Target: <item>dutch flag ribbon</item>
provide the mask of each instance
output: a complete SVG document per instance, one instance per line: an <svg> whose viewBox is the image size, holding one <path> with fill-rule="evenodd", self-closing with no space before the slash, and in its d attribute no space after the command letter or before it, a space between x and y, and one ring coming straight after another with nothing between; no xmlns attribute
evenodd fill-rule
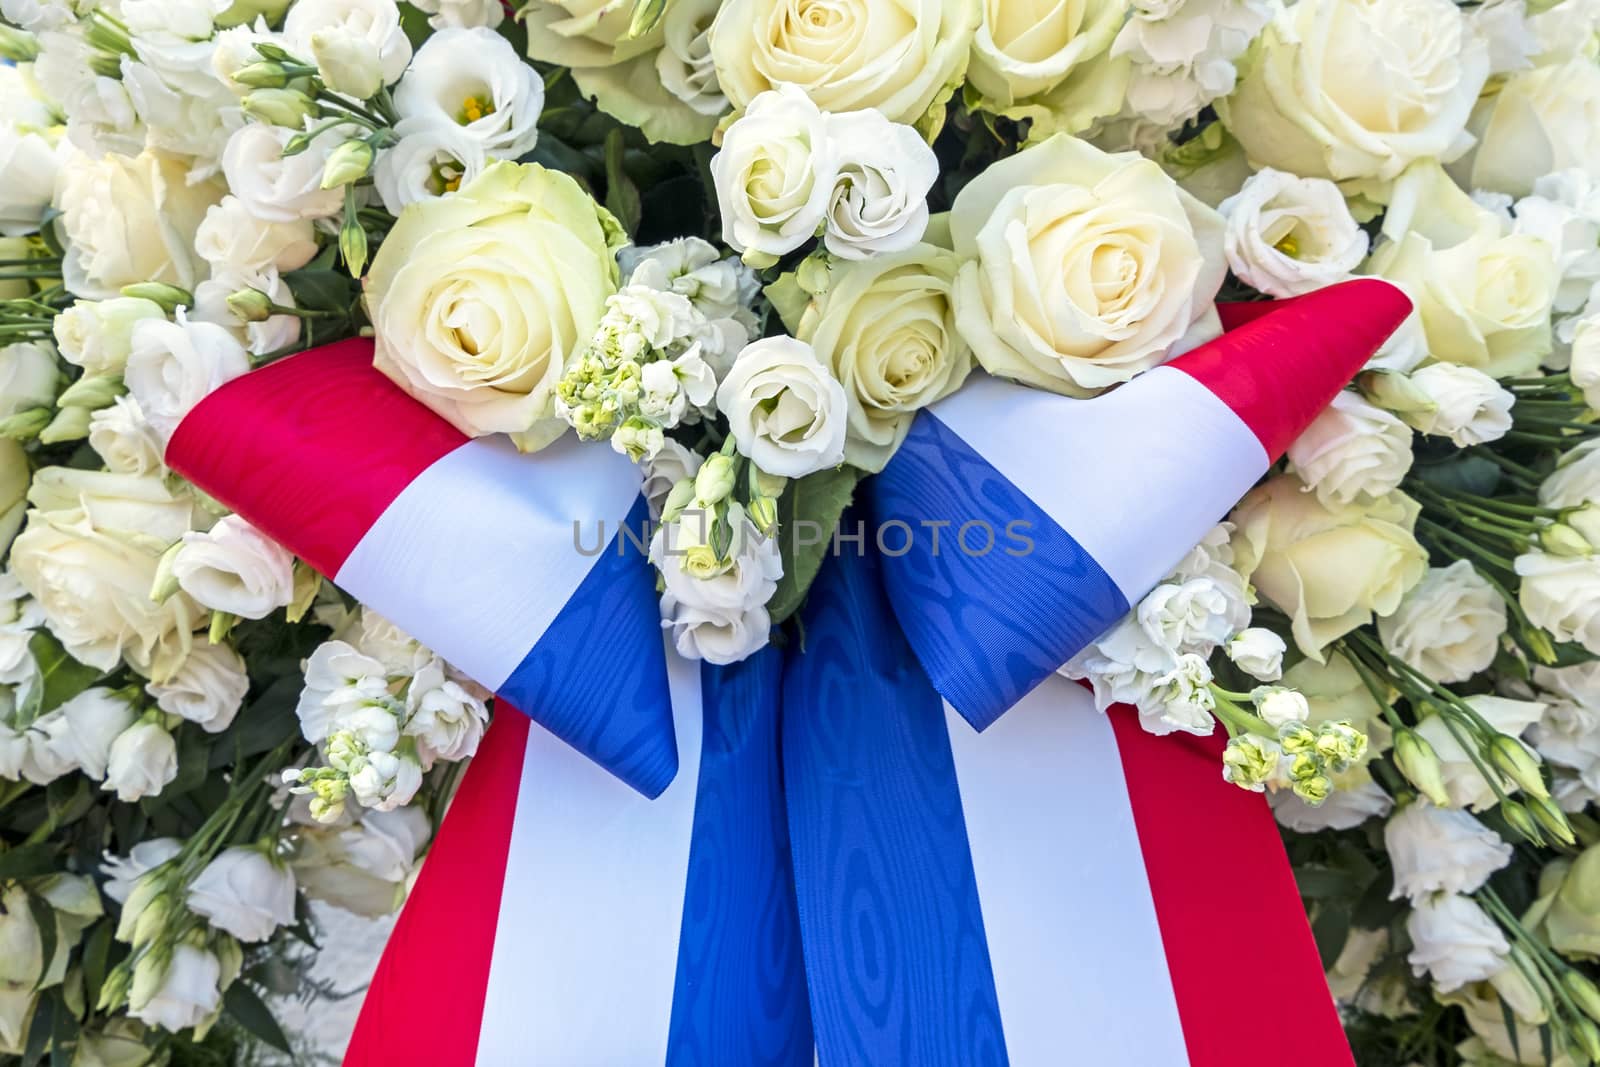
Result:
<svg viewBox="0 0 1600 1067"><path fill-rule="evenodd" d="M372 983L347 1064L1038 1064L1080 1063L1207 1067L1273 1063L1284 1048L1312 1067L1347 1067L1351 1062L1272 818L1261 800L1220 781L1216 739L1150 738L1124 708L1103 716L1054 670L1121 617L1215 524L1407 315L1409 302L1387 283L1361 279L1295 299L1230 313L1235 330L1095 400L1070 400L980 377L924 414L849 521L871 523L876 533L826 563L806 605L804 651L771 648L726 669L687 663L664 650L644 540L638 469L609 450L566 441L527 456L494 439L468 440L371 369L370 342L350 341L290 357L223 386L186 417L168 446L167 463L530 717L498 714L454 801ZM1271 1006L1237 1020L1238 989L1270 982Z"/></svg>

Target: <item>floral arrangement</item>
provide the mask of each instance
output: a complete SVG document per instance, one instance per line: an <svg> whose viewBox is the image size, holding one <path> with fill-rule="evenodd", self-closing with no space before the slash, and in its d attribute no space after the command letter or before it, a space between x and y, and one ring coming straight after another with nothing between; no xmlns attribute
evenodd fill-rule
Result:
<svg viewBox="0 0 1600 1067"><path fill-rule="evenodd" d="M725 665L800 635L793 620L858 481L884 468L922 410L982 372L1076 398L1104 393L1220 332L1216 302L1291 298L1361 273L1402 287L1416 312L1267 477L1125 620L1061 669L1159 733L1228 734L1221 774L1266 796L1281 825L1361 1063L1600 1063L1600 819L1600 374L1600 7L1590 1L1085 0L1063 5L969 0L530 0L512 12L489 0L0 0L0 800L0 1054L85 1065L222 1062L251 1040L289 1047L261 998L282 987L287 940L315 938L308 898L373 916L393 911L490 716L487 691L165 466L166 442L198 401L255 367L344 337L374 337L376 368L459 430L536 451L569 434L626 455L644 470L664 630L680 655Z"/></svg>

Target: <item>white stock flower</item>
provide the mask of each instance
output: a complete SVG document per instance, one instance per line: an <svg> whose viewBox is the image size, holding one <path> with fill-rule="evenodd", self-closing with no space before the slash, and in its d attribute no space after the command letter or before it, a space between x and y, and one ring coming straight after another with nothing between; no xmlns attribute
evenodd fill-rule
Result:
<svg viewBox="0 0 1600 1067"><path fill-rule="evenodd" d="M310 59L317 34L338 34L351 44L369 49L381 71L384 84L394 84L412 60L412 47L401 24L400 11L394 0L295 0L283 22L283 33L292 53Z"/></svg>
<svg viewBox="0 0 1600 1067"><path fill-rule="evenodd" d="M755 323L749 308L761 287L753 271L734 256L723 257L715 246L698 237L685 237L646 247L629 246L618 252L618 259L627 283L673 292L685 297L709 320L736 319L750 327Z"/></svg>
<svg viewBox="0 0 1600 1067"><path fill-rule="evenodd" d="M742 351L716 391L717 407L728 419L740 452L765 473L796 478L839 464L843 459L848 407L843 388L817 358L811 345L787 336L773 336L752 343Z"/></svg>
<svg viewBox="0 0 1600 1067"><path fill-rule="evenodd" d="M47 344L31 342L16 342L0 347L0 419L35 408L52 407L62 379L54 353Z"/></svg>
<svg viewBox="0 0 1600 1067"><path fill-rule="evenodd" d="M1286 643L1273 631L1262 628L1248 628L1240 631L1227 642L1225 650L1230 660L1243 671L1260 681L1275 681L1281 678L1283 656L1286 650Z"/></svg>
<svg viewBox="0 0 1600 1067"><path fill-rule="evenodd" d="M951 216L953 248L964 261L955 288L957 326L978 360L991 373L1069 395L1088 396L1162 362L1191 329L1216 333L1213 299L1225 275L1221 216L1180 189L1155 163L1130 153L1111 155L1072 137L1060 135L992 164L958 194Z"/></svg>
<svg viewBox="0 0 1600 1067"><path fill-rule="evenodd" d="M233 132L222 155L222 168L231 192L253 218L265 222L290 222L320 219L335 215L344 207L344 188L322 189L322 178L327 155L346 138L338 128L314 139L306 150L286 157L282 153L287 142L299 132L291 128L252 122Z"/></svg>
<svg viewBox="0 0 1600 1067"><path fill-rule="evenodd" d="M58 739L57 748L75 766L97 782L105 778L114 743L119 735L135 723L136 713L127 697L104 687L94 687L86 690L61 705L58 710L67 727Z"/></svg>
<svg viewBox="0 0 1600 1067"><path fill-rule="evenodd" d="M1310 715L1310 706L1306 697L1297 691L1277 686L1268 686L1256 691L1258 715L1275 729L1293 723L1306 722Z"/></svg>
<svg viewBox="0 0 1600 1067"><path fill-rule="evenodd" d="M759 95L725 132L720 149L710 164L723 225L723 239L755 266L767 265L810 240L824 224L840 168L826 118L803 90L787 85L779 90Z"/></svg>
<svg viewBox="0 0 1600 1067"><path fill-rule="evenodd" d="M14 128L0 130L0 235L19 236L39 231L45 213L50 208L63 152L42 133L22 131Z"/></svg>
<svg viewBox="0 0 1600 1067"><path fill-rule="evenodd" d="M1249 178L1239 192L1217 206L1226 221L1224 251L1231 269L1243 282L1271 296L1284 297L1302 294L1334 283L1352 272L1366 255L1369 240L1353 218L1337 185L1323 178L1302 178L1268 167Z"/></svg>
<svg viewBox="0 0 1600 1067"><path fill-rule="evenodd" d="M1471 116L1470 129L1479 141L1473 154L1459 165L1459 173L1472 188L1493 190L1516 195L1527 195L1539 177L1574 166L1600 176L1600 71L1591 55L1561 63L1542 66L1512 76L1493 93L1484 96Z"/></svg>
<svg viewBox="0 0 1600 1067"><path fill-rule="evenodd" d="M172 564L172 572L180 587L204 607L251 619L260 619L293 600L293 556L238 515L227 515L205 532L190 532L183 537L183 544Z"/></svg>
<svg viewBox="0 0 1600 1067"><path fill-rule="evenodd" d="M660 571L665 589L660 603L664 628L668 629L681 656L722 664L741 660L767 643L770 621L765 606L783 572L776 541L762 536L736 505L727 517L734 534L727 565L719 565L708 545L712 516L703 510L684 511L677 521L659 527L651 540L650 558Z"/></svg>
<svg viewBox="0 0 1600 1067"><path fill-rule="evenodd" d="M121 375L131 347L131 335L136 323L146 319L165 319L165 312L155 302L140 298L116 297L108 300L78 300L55 317L52 327L58 350L64 360L82 368L88 377Z"/></svg>
<svg viewBox="0 0 1600 1067"><path fill-rule="evenodd" d="M1560 281L1553 308L1558 316L1569 317L1581 312L1596 284L1600 282L1600 173L1592 174L1579 168L1569 168L1538 177L1533 184L1533 193L1515 202L1514 231L1542 239L1553 249Z"/></svg>
<svg viewBox="0 0 1600 1067"><path fill-rule="evenodd" d="M1389 652L1438 683L1462 682L1491 665L1507 627L1507 606L1497 590L1466 560L1457 560L1445 567L1434 567L1407 593L1394 613L1379 619L1378 628L1383 644Z"/></svg>
<svg viewBox="0 0 1600 1067"><path fill-rule="evenodd" d="M1500 929L1471 898L1452 894L1424 900L1416 904L1405 924L1413 945L1407 959L1417 977L1429 975L1440 992L1450 992L1470 982L1487 979L1505 966L1511 948Z"/></svg>
<svg viewBox="0 0 1600 1067"><path fill-rule="evenodd" d="M1212 713L1216 702L1209 689L1212 674L1204 658L1198 654L1186 653L1179 656L1171 670L1155 679L1155 687L1151 697L1139 704L1140 723L1145 730L1156 735L1181 732L1204 736L1211 734L1216 726Z"/></svg>
<svg viewBox="0 0 1600 1067"><path fill-rule="evenodd" d="M133 475L159 474L165 471L162 440L144 418L136 400L130 396L119 396L108 406L91 414L87 439L90 445L100 456L109 471Z"/></svg>
<svg viewBox="0 0 1600 1067"><path fill-rule="evenodd" d="M197 230L195 240L196 252L209 263L214 272L252 273L270 270L286 272L305 266L316 254L318 247L314 226L308 219L275 220L258 217L239 197L228 195L208 210Z"/></svg>
<svg viewBox="0 0 1600 1067"><path fill-rule="evenodd" d="M374 183L386 210L397 216L406 205L445 194L474 179L482 172L487 159L482 144L458 125L425 119L403 120L395 129L401 140L378 156L373 172Z"/></svg>
<svg viewBox="0 0 1600 1067"><path fill-rule="evenodd" d="M1243 595L1242 582L1230 587L1208 577L1196 577L1176 582L1166 582L1155 587L1135 608L1135 617L1152 641L1177 653L1194 652L1206 655L1242 629L1249 620L1250 609Z"/></svg>
<svg viewBox="0 0 1600 1067"><path fill-rule="evenodd" d="M1518 592L1519 604L1533 624L1547 631L1557 642L1577 642L1593 655L1600 655L1600 557L1578 557L1556 556L1539 550L1516 556L1515 563L1516 573L1521 580Z"/></svg>
<svg viewBox="0 0 1600 1067"><path fill-rule="evenodd" d="M173 737L157 722L147 718L120 732L110 747L108 765L102 788L116 793L119 800L127 803L158 794L177 774L176 746Z"/></svg>
<svg viewBox="0 0 1600 1067"><path fill-rule="evenodd" d="M403 119L420 125L452 125L479 145L486 157L514 159L532 150L538 138L537 122L544 102L544 85L538 73L513 50L507 39L487 28L449 28L436 32L423 44L394 94L395 107Z"/></svg>
<svg viewBox="0 0 1600 1067"><path fill-rule="evenodd" d="M1442 779L1451 807L1479 812L1494 807L1499 799L1493 788L1443 717L1437 713L1429 713L1418 722L1417 731L1433 748L1440 762ZM1465 698L1482 718L1498 731L1515 738L1541 719L1547 705L1541 702L1516 700L1488 695L1475 695ZM1500 785L1507 795L1518 790L1514 783L1502 778Z"/></svg>
<svg viewBox="0 0 1600 1067"><path fill-rule="evenodd" d="M120 858L107 852L99 870L107 878L102 888L106 896L119 903L126 902L139 878L177 856L184 846L180 840L170 837L155 837L140 841L133 845L128 855Z"/></svg>
<svg viewBox="0 0 1600 1067"><path fill-rule="evenodd" d="M407 716L404 733L416 738L423 768L428 769L436 760L455 761L472 756L476 751L488 719L485 701L459 681L446 675L442 662L435 660L415 674L406 695Z"/></svg>
<svg viewBox="0 0 1600 1067"><path fill-rule="evenodd" d="M149 425L165 444L189 410L221 385L248 372L251 366L245 350L227 329L212 323L189 321L181 313L175 322L159 319L142 320L134 326L124 377L128 388Z"/></svg>
<svg viewBox="0 0 1600 1067"><path fill-rule="evenodd" d="M214 857L192 882L185 897L185 903L190 910L208 920L211 926L246 942L266 941L279 926L292 924L295 919L295 878L289 867L257 847L235 846L224 850Z"/></svg>
<svg viewBox="0 0 1600 1067"><path fill-rule="evenodd" d="M1580 810L1600 795L1600 663L1592 662L1564 668L1534 667L1534 680L1549 703L1544 716L1528 730L1528 738L1542 758L1556 768L1564 768L1572 773L1570 777L1556 776L1553 794L1565 810Z"/></svg>
<svg viewBox="0 0 1600 1067"><path fill-rule="evenodd" d="M67 117L66 134L74 147L94 158L110 152L131 158L145 147L148 134L120 77L95 71L91 63L98 55L79 32L52 30L39 34L40 53L31 70L46 95L57 103Z"/></svg>
<svg viewBox="0 0 1600 1067"><path fill-rule="evenodd" d="M220 1009L224 966L216 953L182 941L174 947L169 961L152 989L141 989L137 979L129 1002L128 1014L147 1024L173 1032L206 1025ZM144 961L149 966L157 966L152 956Z"/></svg>
<svg viewBox="0 0 1600 1067"><path fill-rule="evenodd" d="M1389 899L1409 898L1414 904L1434 893L1466 894L1476 891L1496 871L1506 866L1513 856L1513 847L1465 811L1435 808L1426 798L1419 797L1392 816L1384 827L1384 843L1394 869L1394 885Z"/></svg>
<svg viewBox="0 0 1600 1067"><path fill-rule="evenodd" d="M230 726L241 707L249 686L244 659L227 644L200 643L193 647L174 675L163 683L149 683L146 688L161 710L200 725L207 733L217 733Z"/></svg>
<svg viewBox="0 0 1600 1067"><path fill-rule="evenodd" d="M1237 83L1236 63L1272 16L1276 6L1265 0L1136 0L1132 18L1120 29L1111 51L1112 57L1126 57L1132 64L1124 115L1129 111L1164 130L1180 126L1213 101L1232 92Z"/></svg>
<svg viewBox="0 0 1600 1067"><path fill-rule="evenodd" d="M422 847L427 843L431 827L426 813L417 805L386 812L364 811L358 824L336 829L313 827L301 831L292 863L300 886L307 896L362 916L377 917L393 913L404 899L406 883Z"/></svg>
<svg viewBox="0 0 1600 1067"><path fill-rule="evenodd" d="M939 163L930 145L910 126L888 122L879 111L869 110L829 116L826 127L838 167L826 213L824 243L829 252L844 259L864 259L874 255L902 251L918 243L926 230L929 216L926 197L939 175Z"/></svg>
<svg viewBox="0 0 1600 1067"><path fill-rule="evenodd" d="M392 811L409 803L421 785L422 769L419 763L410 756L389 752L373 751L366 755L358 768L349 775L350 792L362 806L380 811Z"/></svg>
<svg viewBox="0 0 1600 1067"><path fill-rule="evenodd" d="M1131 613L1098 640L1087 647L1059 670L1062 675L1075 679L1087 679L1092 686L1097 710L1104 712L1113 704L1121 703L1139 706L1152 700L1158 678L1176 666L1176 656L1173 651L1153 641Z"/></svg>
<svg viewBox="0 0 1600 1067"><path fill-rule="evenodd" d="M1512 425L1511 409L1514 402L1514 396L1487 374L1474 367L1442 362L1430 364L1411 373L1409 377L1412 384L1431 400L1433 407L1401 413L1402 419L1418 431L1430 435L1448 437L1459 449L1498 440Z"/></svg>
<svg viewBox="0 0 1600 1067"><path fill-rule="evenodd" d="M338 721L366 704L385 699L388 688L387 671L382 663L343 641L331 640L319 645L308 659L305 668L305 683L296 708L302 734L308 742L321 743L338 727Z"/></svg>
<svg viewBox="0 0 1600 1067"><path fill-rule="evenodd" d="M1294 470L1327 506L1348 505L1358 500L1382 497L1398 487L1412 466L1411 429L1394 415L1370 403L1357 392L1345 390L1336 395L1332 402L1288 448L1287 456Z"/></svg>

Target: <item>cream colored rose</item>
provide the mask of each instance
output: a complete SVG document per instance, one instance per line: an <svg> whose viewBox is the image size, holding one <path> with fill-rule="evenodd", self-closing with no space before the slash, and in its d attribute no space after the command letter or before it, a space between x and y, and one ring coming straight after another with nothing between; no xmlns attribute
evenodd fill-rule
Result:
<svg viewBox="0 0 1600 1067"><path fill-rule="evenodd" d="M0 556L4 553L21 524L26 506L26 496L31 478L30 467L26 453L18 443L8 438L0 438Z"/></svg>
<svg viewBox="0 0 1600 1067"><path fill-rule="evenodd" d="M1412 534L1420 507L1403 493L1394 492L1369 504L1329 509L1292 474L1273 477L1246 496L1233 513L1235 564L1263 597L1291 617L1294 640L1307 655L1320 660L1325 645L1378 616L1394 613L1404 595L1426 574L1428 556Z"/></svg>
<svg viewBox="0 0 1600 1067"><path fill-rule="evenodd" d="M1218 114L1254 162L1308 177L1393 179L1414 159L1455 157L1471 144L1465 125L1490 69L1487 46L1451 0L1302 0L1282 10L1240 63L1235 93L1217 102Z"/></svg>
<svg viewBox="0 0 1600 1067"><path fill-rule="evenodd" d="M1162 362L1193 327L1218 333L1212 301L1227 271L1222 254L1223 224L1219 215L1177 187L1155 163L1131 153L1110 155L1076 138L1060 135L994 164L960 191L951 213L952 246L963 261L955 291L958 328L980 363L994 374L1069 395L1088 396Z"/></svg>
<svg viewBox="0 0 1600 1067"><path fill-rule="evenodd" d="M1383 224L1383 239L1369 260L1365 270L1400 284L1411 295L1426 334L1428 351L1435 359L1473 367L1495 378L1533 372L1552 348L1550 314L1559 281L1552 248L1541 239L1511 232L1507 222L1470 199L1433 160L1411 167L1394 185L1392 199Z"/></svg>
<svg viewBox="0 0 1600 1067"><path fill-rule="evenodd" d="M1359 393L1345 389L1332 402L1289 447L1286 454L1296 474L1313 489L1324 505L1335 506L1348 504L1358 499L1380 497L1397 488L1413 464L1412 430L1397 417L1363 399Z"/></svg>
<svg viewBox="0 0 1600 1067"><path fill-rule="evenodd" d="M568 176L536 165L501 162L488 167L478 178L451 195L406 206L368 272L366 300L377 334L375 366L468 435L508 432L522 449L538 448L559 436L565 425L554 417L554 390L570 357L589 340L618 281L613 246L622 237L615 221Z"/></svg>
<svg viewBox="0 0 1600 1067"><path fill-rule="evenodd" d="M920 243L909 250L860 261L836 261L828 272L826 290L815 295L790 324L795 336L809 343L845 389L848 414L844 450L844 461L868 471L880 471L908 432L916 411L953 391L964 381L971 368L971 352L955 328L953 290L958 261L952 251Z"/></svg>
<svg viewBox="0 0 1600 1067"><path fill-rule="evenodd" d="M736 108L742 108L761 93L787 83L803 89L824 112L844 112L876 107L892 120L937 130L944 103L961 82L981 14L978 0L728 0L722 7L711 30L711 49L721 89Z"/></svg>
<svg viewBox="0 0 1600 1067"><path fill-rule="evenodd" d="M38 601L50 630L74 658L102 670L112 670L120 659L157 682L170 677L189 652L194 628L204 618L200 607L181 592L158 604L149 596L161 553L191 528L195 506L189 497L172 494L159 476L135 476L52 467L37 472L31 490L27 526L12 545L11 566L22 585Z"/></svg>
<svg viewBox="0 0 1600 1067"><path fill-rule="evenodd" d="M981 22L974 37L968 80L986 109L1018 118L1033 118L1053 131L1078 132L1099 115L1086 113L1085 102L1094 96L1096 87L1109 82L1117 87L1111 111L1120 103L1128 62L1110 58L1110 49L1132 6L1127 0L984 0Z"/></svg>
<svg viewBox="0 0 1600 1067"><path fill-rule="evenodd" d="M1558 65L1544 66L1514 75L1500 87L1485 94L1472 114L1468 128L1479 138L1475 151L1453 168L1469 188L1492 190L1518 196L1529 195L1537 178L1575 166L1591 174L1600 174L1600 68L1591 55Z"/></svg>
<svg viewBox="0 0 1600 1067"><path fill-rule="evenodd" d="M222 184L212 181L189 183L189 168L181 159L153 150L134 156L108 154L98 159L75 153L63 163L55 203L62 213L56 223L67 247L62 274L68 290L81 297L109 298L118 296L122 286L149 281L162 282L190 290L207 275L205 265L194 252L195 235L208 209L222 198Z"/></svg>
<svg viewBox="0 0 1600 1067"><path fill-rule="evenodd" d="M1433 569L1405 596L1396 612L1379 620L1378 631L1386 648L1403 661L1439 683L1461 682L1491 665L1507 627L1506 604L1498 592L1465 560L1458 560L1446 567Z"/></svg>

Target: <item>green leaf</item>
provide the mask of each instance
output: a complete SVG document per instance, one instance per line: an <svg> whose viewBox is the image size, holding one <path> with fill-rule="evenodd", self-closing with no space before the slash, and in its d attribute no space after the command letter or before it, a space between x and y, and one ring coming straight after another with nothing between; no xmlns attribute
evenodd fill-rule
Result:
<svg viewBox="0 0 1600 1067"><path fill-rule="evenodd" d="M622 127L615 127L607 134L605 142L605 166L606 188L605 206L618 220L630 235L637 232L642 213L639 190L624 169L625 142Z"/></svg>
<svg viewBox="0 0 1600 1067"><path fill-rule="evenodd" d="M1495 492L1501 477L1500 468L1490 460L1468 453L1454 453L1450 459L1436 463L1418 464L1413 473L1418 478L1429 485L1442 489L1488 496Z"/></svg>
<svg viewBox="0 0 1600 1067"><path fill-rule="evenodd" d="M1507 1032L1514 1060L1521 1061L1520 1044L1516 1016L1504 996L1497 993L1497 998L1501 1007L1503 1022Z"/></svg>
<svg viewBox="0 0 1600 1067"><path fill-rule="evenodd" d="M34 1067L41 1062L46 1043L52 1035L54 1023L54 1014L61 1006L57 998L51 995L42 995L37 1002L29 1027L28 1038L23 1052L22 1061L23 1067Z"/></svg>
<svg viewBox="0 0 1600 1067"><path fill-rule="evenodd" d="M1361 891L1363 884L1353 875L1345 870L1321 865L1307 865L1294 869L1294 874L1301 896L1306 899L1319 900L1330 899L1339 900L1348 899Z"/></svg>
<svg viewBox="0 0 1600 1067"><path fill-rule="evenodd" d="M0 881L50 874L58 870L60 866L57 858L54 844L46 841L17 847L0 853Z"/></svg>
<svg viewBox="0 0 1600 1067"><path fill-rule="evenodd" d="M276 679L240 712L232 726L218 737L210 749L210 766L214 769L269 751L298 731L298 721L293 713L304 681L297 670L294 675Z"/></svg>
<svg viewBox="0 0 1600 1067"><path fill-rule="evenodd" d="M57 947L59 933L54 910L44 898L29 892L26 897L31 916L39 932L41 949L41 970L33 987L37 989L41 986L54 958Z"/></svg>
<svg viewBox="0 0 1600 1067"><path fill-rule="evenodd" d="M1342 952L1350 931L1350 911L1344 906L1322 906L1318 911L1313 926L1313 934L1324 968L1330 970Z"/></svg>
<svg viewBox="0 0 1600 1067"><path fill-rule="evenodd" d="M1553 1037L1551 1024L1547 1022L1539 1027L1539 1032L1542 1056L1545 1067L1549 1067L1553 1062Z"/></svg>
<svg viewBox="0 0 1600 1067"><path fill-rule="evenodd" d="M292 1052L288 1039L267 1006L248 984L242 981L235 981L224 994L223 1002L226 1012L242 1027L267 1044L286 1053Z"/></svg>
<svg viewBox="0 0 1600 1067"><path fill-rule="evenodd" d="M26 716L45 714L83 691L103 675L99 669L85 665L72 658L55 638L45 629L35 631L28 644L39 670L39 681L30 694L28 706L21 711Z"/></svg>
<svg viewBox="0 0 1600 1067"><path fill-rule="evenodd" d="M177 771L175 777L159 794L163 800L169 800L193 790L204 782L208 771L212 747L210 739L198 726L186 725L176 731L177 749Z"/></svg>
<svg viewBox="0 0 1600 1067"><path fill-rule="evenodd" d="M98 1003L100 991L108 969L111 943L114 923L107 919L97 923L85 942L82 957L83 978L85 987L85 1001L91 1008Z"/></svg>
<svg viewBox="0 0 1600 1067"><path fill-rule="evenodd" d="M296 306L309 310L348 312L359 296L359 286L342 270L303 268L286 274L282 277L295 298Z"/></svg>
<svg viewBox="0 0 1600 1067"><path fill-rule="evenodd" d="M51 1067L70 1067L75 1057L74 1052L79 1032L78 1022L63 998L54 1015L50 1056Z"/></svg>
<svg viewBox="0 0 1600 1067"><path fill-rule="evenodd" d="M783 573L767 606L774 625L781 623L798 610L832 543L832 535L843 512L850 502L856 484L862 475L857 469L846 465L817 472L791 482L778 502L778 534Z"/></svg>

